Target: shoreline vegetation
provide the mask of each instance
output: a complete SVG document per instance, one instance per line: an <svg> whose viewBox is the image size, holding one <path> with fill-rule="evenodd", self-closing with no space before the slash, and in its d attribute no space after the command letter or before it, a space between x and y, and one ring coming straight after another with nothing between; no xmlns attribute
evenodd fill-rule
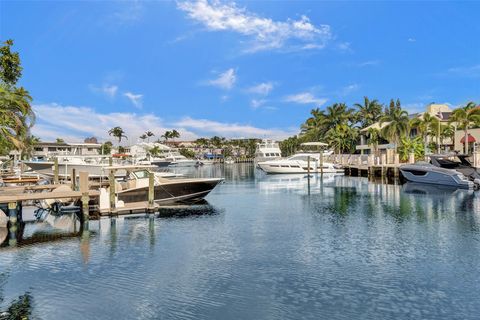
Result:
<svg viewBox="0 0 480 320"><path fill-rule="evenodd" d="M399 99L393 99L386 105L375 99L364 97L363 102L355 104L351 107L344 103L335 103L323 109L315 108L311 110L310 117L301 124L299 134L280 141L280 147L283 156L293 155L300 147L301 143L315 141L325 142L336 154L345 153L354 153L362 129L367 130L366 136L374 153L378 153L378 144L391 143L402 160L406 160L411 152L417 160L423 158L427 149L441 151L440 145L446 140L454 141L455 130L462 130L467 141L469 129L480 127L480 107L474 102L470 102L453 110L448 123L441 123L438 117L425 113L420 116L413 116L403 109ZM7 155L12 151L17 151L22 159L29 157L40 139L32 134L31 130L35 122L35 114L31 105L33 99L27 90L18 84L23 70L18 52L12 51L14 40L6 40L0 48L0 155ZM229 139L215 136L210 138L198 138L193 142L196 146L208 149L221 149L224 157L234 156L234 150L242 150L242 155L253 158L259 138L241 139ZM107 132L118 141L117 152L122 153L125 149L120 144L122 140L128 140L127 133L118 125ZM175 139L180 138L180 133L175 129L164 132L156 142L175 144ZM103 155L110 153L115 145L110 141L105 141L101 147ZM156 135L151 131L146 131L138 139L149 142ZM191 158L195 156L194 152L186 147L179 150L184 156ZM84 142L97 143L96 137L88 137ZM149 151L153 156L161 151L154 147ZM463 152L468 153L469 143L465 143ZM63 139L57 137L57 143L64 143ZM371 126L378 122L380 128Z"/></svg>

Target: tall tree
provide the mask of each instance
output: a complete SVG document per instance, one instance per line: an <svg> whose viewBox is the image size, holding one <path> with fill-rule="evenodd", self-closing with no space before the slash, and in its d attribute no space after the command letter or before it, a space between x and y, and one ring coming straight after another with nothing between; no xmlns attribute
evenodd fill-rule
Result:
<svg viewBox="0 0 480 320"><path fill-rule="evenodd" d="M146 139L147 139L147 135L146 134L142 134L142 135L138 137L143 141Z"/></svg>
<svg viewBox="0 0 480 320"><path fill-rule="evenodd" d="M125 134L124 130L121 127L117 126L108 131L109 135L114 137L117 138L119 143L121 142L122 138L128 139L128 138Z"/></svg>
<svg viewBox="0 0 480 320"><path fill-rule="evenodd" d="M400 140L400 138L405 136L408 134L410 126L409 125L409 119L408 114L404 109L403 111L399 104L395 104L392 99L389 107L387 111L380 119L380 125L386 124L381 130L382 136L391 142L395 143L395 151L396 153ZM399 102L399 100L396 101Z"/></svg>
<svg viewBox="0 0 480 320"><path fill-rule="evenodd" d="M412 119L410 123L412 127L417 129L420 136L422 137L425 151L426 151L428 142L428 136L434 137L438 136L438 128L440 123L438 118L426 112L420 116Z"/></svg>
<svg viewBox="0 0 480 320"><path fill-rule="evenodd" d="M31 106L32 98L27 90L22 87L17 87L17 82L20 78L22 74L22 69L20 59L18 52L12 52L13 40L6 40L0 48L0 144L0 149L7 152L13 148L20 151L29 148L29 143L34 143L35 139L30 139L30 129L33 125L35 120L35 115Z"/></svg>
<svg viewBox="0 0 480 320"><path fill-rule="evenodd" d="M154 136L154 133L150 131L146 131L145 134L148 139L147 141L149 142L150 137Z"/></svg>
<svg viewBox="0 0 480 320"><path fill-rule="evenodd" d="M471 126L480 124L480 108L478 108L474 102L470 102L463 107L458 108L453 111L450 117L449 121L452 123L456 123L459 128L464 130L464 150L465 154L468 154L468 149L469 145L468 140L468 130Z"/></svg>
<svg viewBox="0 0 480 320"><path fill-rule="evenodd" d="M358 121L362 129L371 125L379 120L382 114L382 105L376 100L370 100L365 95L363 104L356 103L354 106L358 109L356 116Z"/></svg>

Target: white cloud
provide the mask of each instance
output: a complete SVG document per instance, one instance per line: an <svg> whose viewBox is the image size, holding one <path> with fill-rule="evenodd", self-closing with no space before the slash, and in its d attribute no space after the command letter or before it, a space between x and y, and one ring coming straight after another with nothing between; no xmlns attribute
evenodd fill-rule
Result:
<svg viewBox="0 0 480 320"><path fill-rule="evenodd" d="M178 3L178 8L186 12L190 18L201 23L210 31L229 31L238 33L250 39L250 43L249 47L246 51L253 52L272 49L278 49L285 46L296 47L303 49L323 48L331 36L330 26L326 25L315 26L305 14L298 20L287 19L286 21L275 21L269 18L264 18L250 12L243 8L239 8L234 2L224 3L217 1L197 0L199 1L183 1Z"/></svg>
<svg viewBox="0 0 480 320"><path fill-rule="evenodd" d="M301 93L295 94L284 97L284 101L302 104L314 104L318 106L320 106L326 103L327 99L315 97L312 93L307 92L303 92Z"/></svg>
<svg viewBox="0 0 480 320"><path fill-rule="evenodd" d="M359 67L374 66L378 65L379 63L380 65L380 61L378 60L371 60L363 62L362 62L358 64Z"/></svg>
<svg viewBox="0 0 480 320"><path fill-rule="evenodd" d="M236 74L234 69L230 68L224 72L219 75L218 78L208 81L209 85L218 87L224 89L228 90L232 88L234 85L236 81Z"/></svg>
<svg viewBox="0 0 480 320"><path fill-rule="evenodd" d="M416 39L414 38L408 38L407 41L410 42L416 42Z"/></svg>
<svg viewBox="0 0 480 320"><path fill-rule="evenodd" d="M101 87L97 87L93 85L90 85L89 87L91 91L95 93L99 93L103 94L109 98L114 98L116 95L118 91L118 86L114 85L108 85L106 84Z"/></svg>
<svg viewBox="0 0 480 320"><path fill-rule="evenodd" d="M255 109L256 109L260 107L265 104L267 100L263 99L252 99L251 102L251 107Z"/></svg>
<svg viewBox="0 0 480 320"><path fill-rule="evenodd" d="M189 117L170 123L166 123L160 118L153 114L119 113L101 113L89 107L65 106L55 103L34 105L33 108L37 116L37 121L31 132L45 141L52 141L58 137L70 142L80 142L86 137L96 136L101 141L109 140L113 142L114 138L108 135L108 130L116 126L120 126L125 131L128 138L122 144L130 145L136 143L138 139L146 130L150 130L158 137L167 130L177 129L180 133L182 140L192 140L202 136L209 136L218 135L230 138L251 137L266 137L280 139L296 134L298 130L289 128L288 130L276 129L266 129L235 123L225 123L202 119L197 120Z"/></svg>
<svg viewBox="0 0 480 320"><path fill-rule="evenodd" d="M135 94L131 92L126 92L125 91L124 96L128 98L136 108L141 109L142 107L143 94Z"/></svg>
<svg viewBox="0 0 480 320"><path fill-rule="evenodd" d="M142 115L134 113L100 113L88 107L64 106L53 103L48 104L34 105L33 107L37 117L37 122L32 129L33 134L38 136L44 140L53 140L58 137L66 139L68 141L81 141L88 136L94 136L102 140L112 140L113 138L108 135L108 130L116 126L122 127L128 137L128 144L135 143L138 137L147 130L153 131L156 135L160 135L167 130L171 130L172 127L165 125L161 119L155 115L151 114L146 114ZM176 128L181 134L181 139L191 139L197 137L194 133L180 128Z"/></svg>
<svg viewBox="0 0 480 320"><path fill-rule="evenodd" d="M275 85L271 82L265 82L257 85L253 86L248 89L248 92L252 93L266 96L267 95L273 90L274 86Z"/></svg>
<svg viewBox="0 0 480 320"><path fill-rule="evenodd" d="M259 138L266 137L274 139L282 139L298 133L298 130L292 129L287 131L279 129L266 129L234 123L225 123L203 119L195 119L187 117L175 123L176 126L187 128L196 132L201 133L205 136L212 135L217 135L229 138L248 138L257 137Z"/></svg>
<svg viewBox="0 0 480 320"><path fill-rule="evenodd" d="M357 84L351 84L342 88L341 93L341 95L346 96L358 90L361 87Z"/></svg>
<svg viewBox="0 0 480 320"><path fill-rule="evenodd" d="M448 69L448 73L452 75L462 76L467 77L479 77L480 75L480 64L464 67L455 67Z"/></svg>
<svg viewBox="0 0 480 320"><path fill-rule="evenodd" d="M351 47L351 43L349 42L342 42L338 44L337 47L340 51L349 52L353 52L353 49Z"/></svg>

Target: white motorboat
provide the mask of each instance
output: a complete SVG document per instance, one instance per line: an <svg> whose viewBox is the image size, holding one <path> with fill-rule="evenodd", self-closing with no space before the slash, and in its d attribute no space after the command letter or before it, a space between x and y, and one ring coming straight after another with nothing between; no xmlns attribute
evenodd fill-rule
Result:
<svg viewBox="0 0 480 320"><path fill-rule="evenodd" d="M182 155L177 151L170 151L165 157L166 161L170 161L171 162L170 166L183 167L187 167L194 166L198 164L198 160L194 159L189 159Z"/></svg>
<svg viewBox="0 0 480 320"><path fill-rule="evenodd" d="M399 167L399 169L404 179L411 182L441 185L451 186L459 188L472 189L475 187L475 183L463 174L460 172L453 169L442 168L426 162L418 162L414 164L406 164Z"/></svg>
<svg viewBox="0 0 480 320"><path fill-rule="evenodd" d="M312 173L330 173L343 174L344 170L331 163L321 161L321 153L298 153L286 159L281 159L263 162L259 162L258 165L264 172L271 174L290 174L299 173L304 174L309 172ZM310 170L308 165L310 162ZM323 162L322 165L319 163Z"/></svg>
<svg viewBox="0 0 480 320"><path fill-rule="evenodd" d="M108 176L108 172L104 168L110 166L108 156L57 156L58 162L58 168L59 176L69 176L74 168L76 173L83 172L88 172L90 177L103 177ZM41 175L52 176L54 175L54 161L23 161L23 163L29 167L35 172ZM117 176L125 175L125 171L120 170L116 172Z"/></svg>
<svg viewBox="0 0 480 320"><path fill-rule="evenodd" d="M257 165L259 162L263 162L272 160L276 160L281 158L281 151L278 143L272 140L264 139L259 143L258 143L256 148L254 161Z"/></svg>

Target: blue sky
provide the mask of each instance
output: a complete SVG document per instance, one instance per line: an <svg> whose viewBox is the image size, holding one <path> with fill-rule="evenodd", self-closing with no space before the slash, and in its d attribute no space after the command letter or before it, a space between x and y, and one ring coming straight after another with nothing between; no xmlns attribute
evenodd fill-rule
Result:
<svg viewBox="0 0 480 320"><path fill-rule="evenodd" d="M173 127L181 132L183 139L217 135L229 137L265 137L282 138L295 133L314 107L324 108L333 102L360 103L365 95L386 103L391 98L400 98L404 107L411 111L423 110L429 102L446 103L456 106L472 100L480 103L480 2L439 2L259 1L179 1L175 2L139 1L1 1L0 6L0 39L12 38L23 62L24 72L21 82L32 94L38 120L33 132L46 140L63 137L69 140L79 140L92 135L105 140L109 128L119 125L125 129L132 143L146 129L158 135Z"/></svg>

